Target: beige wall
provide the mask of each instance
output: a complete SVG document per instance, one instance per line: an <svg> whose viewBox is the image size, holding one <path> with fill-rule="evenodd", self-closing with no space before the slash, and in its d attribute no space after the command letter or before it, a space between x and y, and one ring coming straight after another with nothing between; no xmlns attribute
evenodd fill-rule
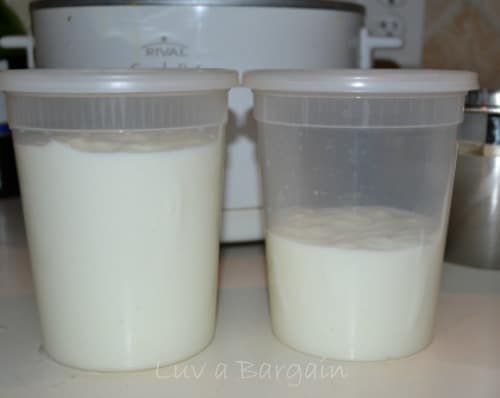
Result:
<svg viewBox="0 0 500 398"><path fill-rule="evenodd" d="M500 0L427 0L426 6L427 10L424 55L424 67L459 69L467 69L479 72L481 85L490 88L500 88Z"/></svg>

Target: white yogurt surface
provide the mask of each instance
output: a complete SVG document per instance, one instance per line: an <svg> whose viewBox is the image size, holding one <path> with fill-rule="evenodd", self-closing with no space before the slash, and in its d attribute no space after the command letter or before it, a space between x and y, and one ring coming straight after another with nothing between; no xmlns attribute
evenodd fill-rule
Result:
<svg viewBox="0 0 500 398"><path fill-rule="evenodd" d="M161 132L131 135L126 144L115 136L78 134L52 135L55 140L41 133L17 134L15 146L22 188L22 196L45 348L57 361L76 367L97 370L124 370L148 368L181 360L202 350L212 339L215 321L223 152L223 129L204 131L178 133Z"/></svg>
<svg viewBox="0 0 500 398"><path fill-rule="evenodd" d="M283 342L300 351L324 357L347 360L382 360L410 355L425 347L431 340L443 255L444 233L433 229L431 220L416 214L396 209L379 207L340 207L320 209L293 209L274 219L266 237L271 313L274 332Z"/></svg>

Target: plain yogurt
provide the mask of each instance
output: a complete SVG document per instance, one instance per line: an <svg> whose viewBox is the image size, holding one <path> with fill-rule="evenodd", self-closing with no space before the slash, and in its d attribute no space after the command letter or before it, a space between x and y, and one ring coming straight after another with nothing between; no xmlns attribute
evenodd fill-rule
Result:
<svg viewBox="0 0 500 398"><path fill-rule="evenodd" d="M266 239L271 313L274 332L281 341L300 351L324 357L346 360L381 360L407 356L425 347L431 340L443 254L444 235L440 228L434 228L431 220L423 216L397 209L378 207L341 207L317 209L292 209L273 219Z"/></svg>
<svg viewBox="0 0 500 398"><path fill-rule="evenodd" d="M209 343L213 336L216 307L219 226L221 198L223 151L223 133L222 128L163 131L130 134L125 140L119 134L95 133L17 133L15 146L22 188L22 196L45 348L52 357L66 365L95 370L125 370L149 368L178 361L197 353Z"/></svg>

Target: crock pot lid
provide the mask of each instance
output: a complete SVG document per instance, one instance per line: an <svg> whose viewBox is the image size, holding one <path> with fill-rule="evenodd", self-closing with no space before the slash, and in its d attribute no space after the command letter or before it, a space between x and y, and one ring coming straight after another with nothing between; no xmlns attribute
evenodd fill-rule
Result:
<svg viewBox="0 0 500 398"><path fill-rule="evenodd" d="M290 92L331 93L366 93L399 94L414 93L419 94L434 93L465 92L478 88L477 74L473 72L463 71L435 70L417 70L389 69L373 70L351 69L337 70L263 70L251 71L244 74L244 85L254 90Z"/></svg>
<svg viewBox="0 0 500 398"><path fill-rule="evenodd" d="M138 6L149 5L188 6L226 6L259 7L305 8L316 8L352 12L364 14L365 10L362 5L357 4L331 0L38 0L31 3L31 10L51 8L68 7L97 6L105 6L128 5Z"/></svg>
<svg viewBox="0 0 500 398"><path fill-rule="evenodd" d="M104 94L137 93L154 93L196 91L225 90L238 85L238 75L236 71L220 69L109 69L81 70L75 69L71 70L57 69L34 69L32 70L11 70L0 73L0 90L7 92L20 93L63 94Z"/></svg>

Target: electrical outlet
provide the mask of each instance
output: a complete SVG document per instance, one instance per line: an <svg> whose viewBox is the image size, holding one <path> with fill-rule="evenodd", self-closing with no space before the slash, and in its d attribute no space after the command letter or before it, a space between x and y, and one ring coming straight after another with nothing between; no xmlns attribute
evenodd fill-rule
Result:
<svg viewBox="0 0 500 398"><path fill-rule="evenodd" d="M385 49L381 48L374 51L374 57L377 59L392 61L403 67L417 67L421 66L424 31L424 26L425 8L426 0L349 0L364 5L366 9L366 25L370 34L374 36L385 37L396 37L403 40L403 47L397 48ZM427 0L427 4L431 7L431 1Z"/></svg>
<svg viewBox="0 0 500 398"><path fill-rule="evenodd" d="M370 30L373 35L381 37L394 37L403 38L404 34L404 26L402 21L399 17L391 15L387 15L382 17L374 19Z"/></svg>

